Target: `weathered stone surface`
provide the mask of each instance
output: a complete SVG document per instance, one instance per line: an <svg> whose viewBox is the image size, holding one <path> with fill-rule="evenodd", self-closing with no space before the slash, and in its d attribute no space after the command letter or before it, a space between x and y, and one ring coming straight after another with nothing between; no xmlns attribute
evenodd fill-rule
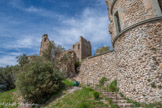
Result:
<svg viewBox="0 0 162 108"><path fill-rule="evenodd" d="M84 60L81 66L79 75L75 78L77 80L85 84L98 84L100 79L103 77L106 77L110 82L114 80L115 78L116 80L117 74L115 58L115 52L109 52L111 53L102 54L104 55L94 57L92 58L88 58Z"/></svg>
<svg viewBox="0 0 162 108"><path fill-rule="evenodd" d="M80 41L73 45L72 51L73 50L75 52L78 59L79 60L85 59L86 58L90 56L91 56L92 50L91 49L91 45L90 41L88 41L81 36L80 37Z"/></svg>
<svg viewBox="0 0 162 108"><path fill-rule="evenodd" d="M117 79L120 90L125 96L129 98L140 102L151 103L158 102L162 102L162 87L161 89L162 81L162 31L161 33L162 27L162 20L156 20L158 21L147 22L143 24L137 26L123 33L120 37L116 39L114 46L114 52L101 55L96 57L88 58L84 60L81 66L80 72L76 79L82 83L87 84L97 84L102 77L107 77L110 83L113 79ZM114 16L113 16L116 11L120 11L120 18L122 26L122 30L133 25L148 19L156 17L155 8L154 10L153 0L117 0L114 5L112 9L112 15L111 10L112 1L116 0L105 0L108 6L108 10L110 22L109 29L110 33L112 36L112 41L114 41L117 34L115 31Z"/></svg>
<svg viewBox="0 0 162 108"><path fill-rule="evenodd" d="M60 71L65 72L67 77L72 77L76 75L75 63L76 61L76 55L74 51L72 50L67 50L69 51L65 51L63 54L62 53L60 57L56 58L54 63L54 67L59 69Z"/></svg>
<svg viewBox="0 0 162 108"><path fill-rule="evenodd" d="M45 33L42 37L41 45L40 50L40 56L42 56L44 51L47 49L50 42L49 38L48 40L48 35L46 34Z"/></svg>

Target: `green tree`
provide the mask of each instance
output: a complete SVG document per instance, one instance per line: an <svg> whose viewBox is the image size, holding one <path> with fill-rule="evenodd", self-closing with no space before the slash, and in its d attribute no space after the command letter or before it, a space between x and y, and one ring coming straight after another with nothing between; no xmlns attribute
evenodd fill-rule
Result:
<svg viewBox="0 0 162 108"><path fill-rule="evenodd" d="M104 46L96 50L96 54L98 54L106 52L110 50L110 47L108 46Z"/></svg>
<svg viewBox="0 0 162 108"><path fill-rule="evenodd" d="M15 65L17 66L7 66L3 68L0 69L0 82L5 82L7 86L6 90L9 90L15 88L15 86L16 74L17 74L19 70L19 66Z"/></svg>
<svg viewBox="0 0 162 108"><path fill-rule="evenodd" d="M43 52L43 56L46 60L51 61L52 61L56 58L54 57L58 57L66 50L60 45L56 45L53 40L51 43L50 41L48 48Z"/></svg>
<svg viewBox="0 0 162 108"><path fill-rule="evenodd" d="M57 92L62 87L63 87L62 81L64 78L63 74L57 70L53 69L52 64L48 62L38 61L32 61L31 63L24 65L23 69L19 74L17 78L16 85L18 89L22 95L25 100L29 102L38 103L43 103L47 101L51 95L52 94Z"/></svg>
<svg viewBox="0 0 162 108"><path fill-rule="evenodd" d="M28 57L24 54L16 57L17 61L21 67L24 67L22 66L26 64L29 63L29 61Z"/></svg>

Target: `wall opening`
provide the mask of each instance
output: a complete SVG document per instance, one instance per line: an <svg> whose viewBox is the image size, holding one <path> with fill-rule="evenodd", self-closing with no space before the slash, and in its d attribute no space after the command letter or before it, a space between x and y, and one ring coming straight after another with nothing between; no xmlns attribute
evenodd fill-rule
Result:
<svg viewBox="0 0 162 108"><path fill-rule="evenodd" d="M117 34L121 32L121 28L119 15L118 11L113 15L115 16L115 20L116 24Z"/></svg>
<svg viewBox="0 0 162 108"><path fill-rule="evenodd" d="M162 13L162 0L158 0L158 2Z"/></svg>
<svg viewBox="0 0 162 108"><path fill-rule="evenodd" d="M44 38L44 42L46 42L46 40L48 39Z"/></svg>
<svg viewBox="0 0 162 108"><path fill-rule="evenodd" d="M78 46L78 51L80 48L80 43Z"/></svg>

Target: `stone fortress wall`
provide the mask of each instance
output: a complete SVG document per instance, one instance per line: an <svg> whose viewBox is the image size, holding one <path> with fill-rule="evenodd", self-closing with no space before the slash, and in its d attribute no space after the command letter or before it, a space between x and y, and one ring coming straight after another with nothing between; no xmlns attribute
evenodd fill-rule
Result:
<svg viewBox="0 0 162 108"><path fill-rule="evenodd" d="M116 79L118 80L118 85L121 91L126 97L140 102L151 103L158 102L162 102L162 9L161 0L105 0L108 6L108 10L110 22L109 29L110 33L112 36L112 42L114 47L114 51L105 53L97 56L87 58L83 62L81 66L80 73L75 79L85 84L98 83L102 77L107 77L109 81Z"/></svg>
<svg viewBox="0 0 162 108"><path fill-rule="evenodd" d="M73 46L72 50L75 51L75 52L77 56L78 60L81 60L86 58L90 56L91 56L91 51L92 53L91 48L91 43L85 39L81 36L80 37L80 41L73 45Z"/></svg>

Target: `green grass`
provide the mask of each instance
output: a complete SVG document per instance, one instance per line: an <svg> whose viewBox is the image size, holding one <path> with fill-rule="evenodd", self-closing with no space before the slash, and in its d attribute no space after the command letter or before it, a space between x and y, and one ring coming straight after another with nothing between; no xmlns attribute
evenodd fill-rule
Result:
<svg viewBox="0 0 162 108"><path fill-rule="evenodd" d="M63 83L67 86L73 86L73 82L67 79L62 81L64 82Z"/></svg>
<svg viewBox="0 0 162 108"><path fill-rule="evenodd" d="M83 89L74 92L74 93L66 95L66 96L61 99L55 104L50 107L51 108L96 108L103 107L107 107L109 106L105 104L99 100L95 100L93 94L95 91L93 89L89 88L81 88Z"/></svg>
<svg viewBox="0 0 162 108"><path fill-rule="evenodd" d="M6 104L11 104L15 102L15 99L13 98L15 98L13 93L17 90L15 89L12 90L4 92L0 92L0 108L17 108L17 105L13 106L12 105L8 105ZM5 103L6 105L7 106L4 105Z"/></svg>
<svg viewBox="0 0 162 108"><path fill-rule="evenodd" d="M104 85L107 80L107 78L106 77L102 77L102 78L99 82L100 87L101 86L105 86Z"/></svg>
<svg viewBox="0 0 162 108"><path fill-rule="evenodd" d="M136 102L136 101L126 98L127 102L129 103L133 103L133 107L138 107L151 108L162 108L162 104L158 103L153 103L149 104Z"/></svg>

